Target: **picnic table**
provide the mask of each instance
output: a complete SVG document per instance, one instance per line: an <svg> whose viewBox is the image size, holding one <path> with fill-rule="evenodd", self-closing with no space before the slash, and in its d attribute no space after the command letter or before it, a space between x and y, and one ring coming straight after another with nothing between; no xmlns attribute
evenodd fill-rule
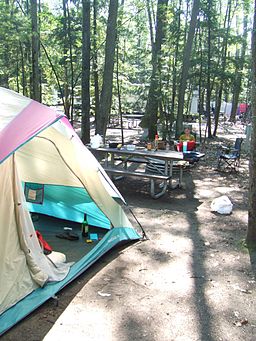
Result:
<svg viewBox="0 0 256 341"><path fill-rule="evenodd" d="M182 170L184 165L183 158L183 153L169 150L148 150L144 148L137 148L133 150L126 149L128 147L116 148L101 147L94 149L90 148L91 152L99 159L103 153L103 167L110 176L121 177L127 176L136 177L142 177L150 180L150 194L155 200L165 194L168 187L173 188L172 184L173 172L173 165L174 161L178 161L180 168L179 186L181 185L182 177ZM157 171L153 174L146 171L145 168L140 166L145 164L149 165ZM160 162L164 163L164 167L158 168L155 160L161 160ZM156 181L160 182L159 191L156 193Z"/></svg>

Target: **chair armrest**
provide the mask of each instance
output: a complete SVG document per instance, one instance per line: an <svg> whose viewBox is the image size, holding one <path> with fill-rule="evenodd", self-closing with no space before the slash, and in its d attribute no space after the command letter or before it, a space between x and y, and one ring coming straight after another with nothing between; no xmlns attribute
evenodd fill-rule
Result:
<svg viewBox="0 0 256 341"><path fill-rule="evenodd" d="M232 152L236 151L234 152L239 152L239 149L235 148L230 148L231 153Z"/></svg>
<svg viewBox="0 0 256 341"><path fill-rule="evenodd" d="M220 145L220 149L227 151L231 149L230 147L226 146Z"/></svg>

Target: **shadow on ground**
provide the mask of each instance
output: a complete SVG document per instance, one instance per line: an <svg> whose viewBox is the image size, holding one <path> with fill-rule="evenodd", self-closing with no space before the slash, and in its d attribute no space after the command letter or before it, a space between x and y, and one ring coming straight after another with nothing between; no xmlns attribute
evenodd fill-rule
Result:
<svg viewBox="0 0 256 341"><path fill-rule="evenodd" d="M28 335L33 335L32 339L33 341L40 340L46 335L53 325L75 296L86 284L90 280L107 265L114 261L127 247L135 245L137 243L130 243L123 245L117 246L106 254L76 279L63 289L57 294L57 299L50 299L24 319L8 331L1 337L1 341L15 341L17 340L24 341L28 339Z"/></svg>

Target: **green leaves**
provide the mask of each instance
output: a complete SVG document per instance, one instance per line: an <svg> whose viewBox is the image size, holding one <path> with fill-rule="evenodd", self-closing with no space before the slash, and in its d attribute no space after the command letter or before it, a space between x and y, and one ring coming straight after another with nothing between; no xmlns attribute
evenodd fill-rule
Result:
<svg viewBox="0 0 256 341"><path fill-rule="evenodd" d="M225 92L232 94L232 83L242 63L243 67L239 72L242 76L242 94L247 84L246 79L250 70L249 41L243 35L244 18L248 15L248 32L251 28L252 0L228 0L231 7L231 20L230 27L227 31L227 20L225 16L227 3L216 0L201 0L200 12L197 18L197 23L191 58L185 101L185 106L189 106L189 89L198 87L200 82L205 87L207 80L208 64L210 60L210 78L212 86L212 100L216 97L218 86L223 81L225 85ZM58 91L57 76L63 88L71 89L71 82L75 83L75 96L80 96L81 90L79 86L82 67L81 51L82 47L82 2L77 0L65 1L66 13L65 18L62 0L56 0L54 6L50 5L47 1L41 2L38 15L40 39L46 50L48 58L42 46L39 57L43 85L43 99L49 103L56 100L52 93ZM147 3L151 13L152 27L155 32L157 5L157 0L125 0L118 13L119 78L124 112L136 110L144 111L150 82L152 67L152 51ZM29 15L30 1L20 0L7 3L1 0L0 5L0 85L8 86L25 93L29 95L30 87L31 61L31 19ZM160 90L160 99L164 111L176 114L177 110L177 92L182 66L183 52L191 16L192 0L173 0L168 3L164 24L166 28L158 60L161 71L157 73L156 85ZM98 0L97 5L97 28L96 32L91 31L91 40L96 39L96 44L92 48L91 54L97 52L99 84L102 85L102 71L104 66L106 30L108 14L109 1ZM113 110L117 109L117 88L114 80L113 97ZM223 47L227 39L226 61L223 70ZM94 90L91 84L92 103L94 103ZM241 57L241 50L245 43L245 55ZM210 24L210 44L208 44L208 30ZM210 45L210 58L208 62L208 54Z"/></svg>

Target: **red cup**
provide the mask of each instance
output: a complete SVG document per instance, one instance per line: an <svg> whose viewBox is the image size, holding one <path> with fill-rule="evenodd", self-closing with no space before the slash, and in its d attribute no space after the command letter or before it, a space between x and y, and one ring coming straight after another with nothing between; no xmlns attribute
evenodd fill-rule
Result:
<svg viewBox="0 0 256 341"><path fill-rule="evenodd" d="M182 145L183 144L179 143L177 145L177 151L180 152L182 147Z"/></svg>

